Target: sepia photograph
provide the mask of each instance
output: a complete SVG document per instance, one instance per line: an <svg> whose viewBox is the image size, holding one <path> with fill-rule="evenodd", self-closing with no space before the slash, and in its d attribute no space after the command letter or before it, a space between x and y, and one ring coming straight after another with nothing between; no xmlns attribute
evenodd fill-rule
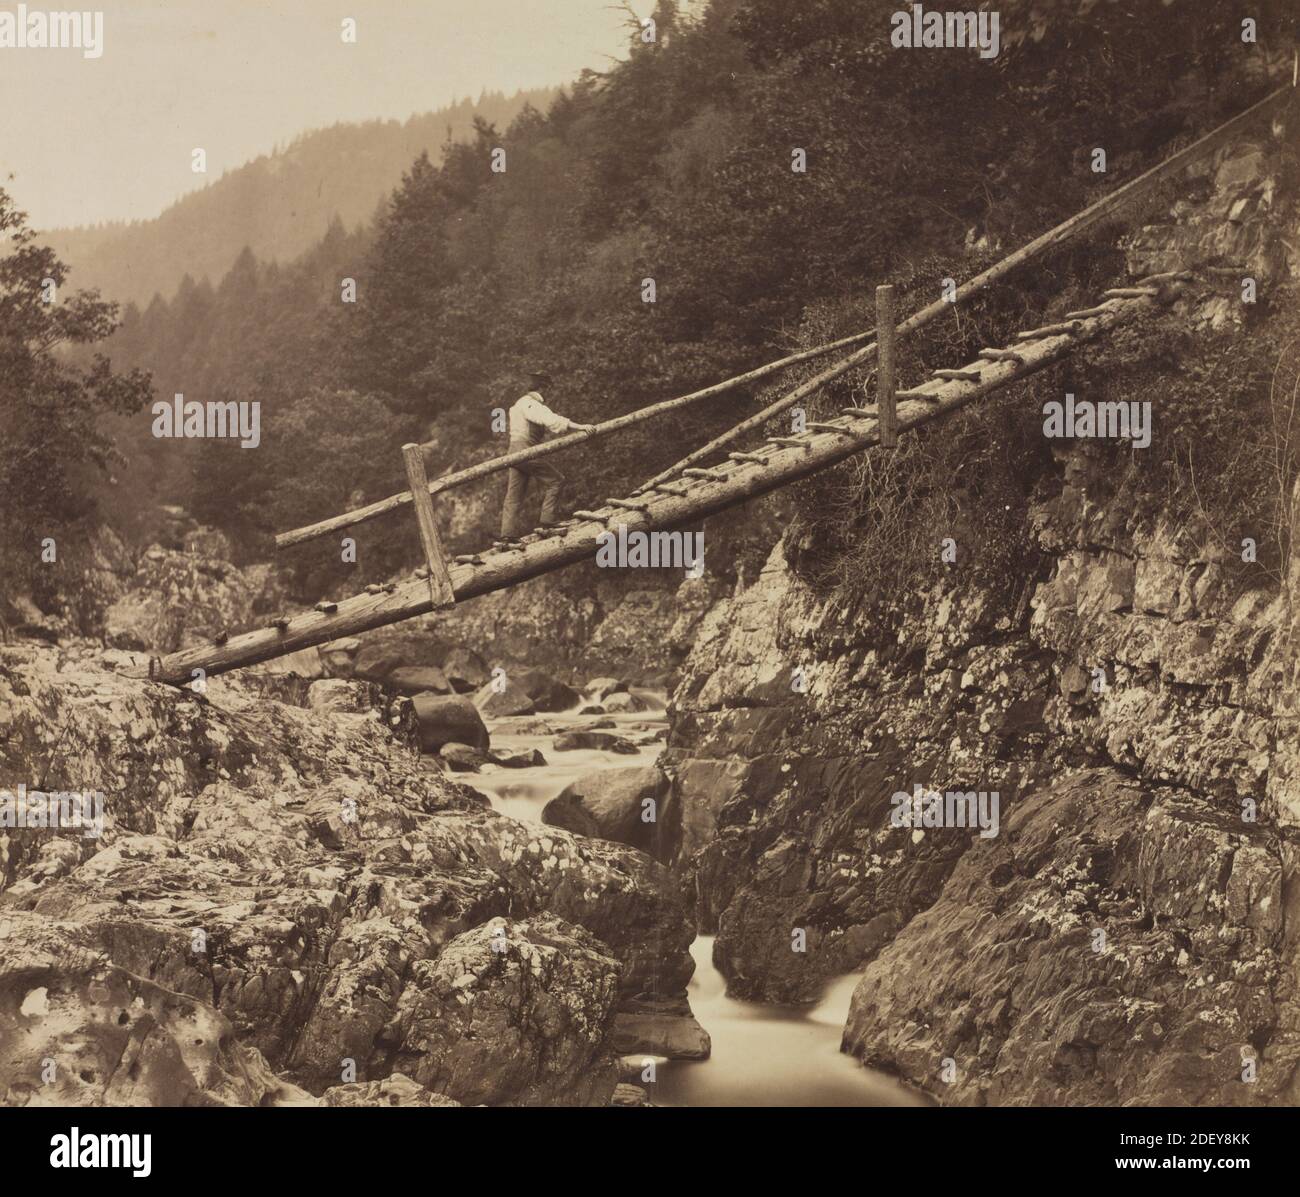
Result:
<svg viewBox="0 0 1300 1197"><path fill-rule="evenodd" d="M196 1142L261 1179L373 1184L377 1161L342 1145L461 1145L512 1175L527 1148L554 1154L558 1116L625 1168L665 1119L692 1139L741 1111L762 1135L726 1133L756 1180L805 1133L865 1149L939 1135L973 1178L1003 1177L988 1143L1014 1141L1025 1173L1261 1172L1286 1163L1300 1091L1300 388L1300 9L1293 0L993 0L950 9L890 0L103 0L94 11L0 3L0 1094L10 1183L193 1182Z"/></svg>

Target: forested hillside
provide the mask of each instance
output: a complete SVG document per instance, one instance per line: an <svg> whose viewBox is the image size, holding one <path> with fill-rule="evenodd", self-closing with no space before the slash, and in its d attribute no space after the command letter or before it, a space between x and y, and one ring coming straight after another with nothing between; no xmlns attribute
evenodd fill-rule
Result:
<svg viewBox="0 0 1300 1197"><path fill-rule="evenodd" d="M445 469L501 451L490 414L521 393L526 368L536 363L555 374L554 406L581 421L608 417L716 380L790 349L867 327L875 283L895 281L904 313L934 300L945 278L964 279L1264 93L1269 55L1276 57L1285 4L1259 5L1259 44L1242 43L1238 7L1224 2L1130 6L1081 0L1062 6L1010 0L1001 6L1001 51L993 60L955 50L920 54L889 45L891 5L879 0L714 0L689 20L660 0L653 43L631 28L628 58L605 73L586 73L542 112L528 106L504 128L477 119L471 139L446 146L441 164L419 154L371 228L356 232L336 223L312 250L290 265L269 264L251 247L214 286L185 279L169 300L130 310L109 346L118 362L151 368L160 395L260 400L264 419L259 451L206 441L164 470L144 414L118 427L132 504L166 498L235 533L249 555L265 552L268 534L400 489L399 443L436 436ZM935 326L904 365L944 365L1032 319L1049 297L1108 284L1122 270L1115 226ZM565 458L573 504L619 493L752 409L756 395L740 392ZM803 493L808 518L866 501L859 478L840 470ZM367 573L415 560L415 539L385 525L369 532ZM1024 485L1014 455L993 454L990 488ZM474 540L488 535L496 504L488 502ZM329 171L343 180L356 168L341 154ZM357 280L356 303L344 302L343 279ZM1096 147L1106 149L1106 171L1094 170ZM495 149L505 150L505 170L492 170ZM832 403L864 380L849 376ZM801 149L808 169L791 169ZM1170 19L1182 7L1197 20Z"/></svg>
<svg viewBox="0 0 1300 1197"><path fill-rule="evenodd" d="M424 150L469 135L476 115L493 122L509 122L527 105L546 106L555 92L543 89L510 95L484 92L477 100L465 99L438 110L398 120L345 123L303 134L289 144L226 173L170 206L158 218L48 231L44 239L65 260L76 265L75 282L81 287L98 287L109 300L146 304L155 293L172 294L185 276L218 279L230 269L245 246L261 258L288 261L314 246L335 219L349 229L370 221L411 160Z"/></svg>

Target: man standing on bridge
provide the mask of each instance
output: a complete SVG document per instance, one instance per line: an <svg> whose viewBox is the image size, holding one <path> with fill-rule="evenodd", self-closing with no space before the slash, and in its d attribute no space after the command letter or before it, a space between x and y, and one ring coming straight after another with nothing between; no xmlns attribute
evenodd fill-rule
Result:
<svg viewBox="0 0 1300 1197"><path fill-rule="evenodd" d="M556 524L559 494L564 481L563 475L546 459L534 459L509 468L505 501L502 514L501 536L504 541L518 539L525 531L522 509L532 479L541 485L540 526ZM534 372L529 375L532 389L516 401L508 411L509 453L524 449L570 431L589 431L595 426L575 422L550 410L544 403L540 388L551 386L551 376L544 372Z"/></svg>

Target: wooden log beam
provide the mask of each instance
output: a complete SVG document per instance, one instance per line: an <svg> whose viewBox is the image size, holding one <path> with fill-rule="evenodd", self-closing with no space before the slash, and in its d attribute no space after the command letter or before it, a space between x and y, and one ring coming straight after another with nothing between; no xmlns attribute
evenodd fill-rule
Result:
<svg viewBox="0 0 1300 1197"><path fill-rule="evenodd" d="M1126 203L1147 194L1189 165L1226 143L1255 120L1281 111L1295 99L1296 87L1287 84L1196 141L1038 237L958 287L952 299L934 301L897 327L899 337L910 335L967 298L997 282L1022 265L1054 249L1103 222ZM655 476L654 481L666 480L736 441L834 379L871 359L877 349L874 343L862 347L812 379L741 422Z"/></svg>
<svg viewBox="0 0 1300 1197"><path fill-rule="evenodd" d="M426 582L419 580L398 585L391 593L360 595L340 602L332 615L312 610L289 620L285 630L260 629L232 637L221 647L188 648L151 661L150 669L131 672L177 686L189 683L196 668L210 676L424 614L434 610ZM664 495L648 501L644 512L629 512L625 522L629 531L671 527L700 520L828 468L878 443L878 421L872 415L851 422L852 437L824 434L810 436L808 446L772 450L767 466L753 466L722 477L701 478L686 495ZM1072 352L1079 345L1155 306L1150 297L1120 301L1105 313L1085 323L1077 336L1049 337L1018 350L1021 361L996 362L985 367L980 382L953 380L936 389L937 404L906 400L898 409L899 430L909 431L959 409L993 391L1031 375ZM457 602L511 586L595 555L604 529L590 524L580 524L540 540L516 552L482 553L482 564L457 564L449 571Z"/></svg>
<svg viewBox="0 0 1300 1197"><path fill-rule="evenodd" d="M436 610L454 605L454 594L438 532L431 499L428 490L422 447L413 443L406 443L402 449L405 469L414 499L414 506L419 535L428 570L428 578L431 600Z"/></svg>

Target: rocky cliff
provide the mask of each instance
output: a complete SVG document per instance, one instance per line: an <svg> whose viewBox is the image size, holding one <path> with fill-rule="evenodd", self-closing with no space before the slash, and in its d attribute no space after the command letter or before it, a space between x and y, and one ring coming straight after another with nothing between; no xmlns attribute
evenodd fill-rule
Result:
<svg viewBox="0 0 1300 1197"><path fill-rule="evenodd" d="M422 758L382 708L326 713L278 702L239 679L214 679L202 694L126 679L114 671L133 657L118 650L21 645L0 649L0 798L19 789L103 794L104 834L39 825L39 814L0 829L0 1072L8 1104L267 1104L323 1100L327 1103L606 1103L618 1079L609 1037L621 998L680 992L690 974L693 927L666 869L629 848L506 819Z"/></svg>
<svg viewBox="0 0 1300 1197"><path fill-rule="evenodd" d="M781 1001L812 1001L829 975L864 968L844 1035L844 1049L949 1103L1293 1103L1300 1099L1300 1006L1295 993L1300 919L1300 792L1297 788L1296 564L1281 580L1242 570L1236 545L1255 528L1216 538L1169 515L1151 494L1117 477L1090 443L1064 441L1030 496L1028 519L1037 565L1002 591L977 584L960 550L942 579L870 612L814 589L797 570L797 543L778 546L756 583L705 619L675 698L669 765L682 840L677 861L692 877L702 930L716 930L715 959L736 995ZM1203 286L1169 318L1199 328L1242 319L1237 277L1248 273L1294 300L1298 263L1276 230L1300 226L1278 189L1295 164L1274 130L1219 154L1167 220L1140 228L1128 245L1133 272L1210 266L1234 277L1231 296ZM892 795L926 791L998 794L996 835L957 827L891 826ZM1039 378L1025 387L1025 410L1039 412L1052 381ZM1281 528L1295 527L1300 494L1281 504Z"/></svg>

